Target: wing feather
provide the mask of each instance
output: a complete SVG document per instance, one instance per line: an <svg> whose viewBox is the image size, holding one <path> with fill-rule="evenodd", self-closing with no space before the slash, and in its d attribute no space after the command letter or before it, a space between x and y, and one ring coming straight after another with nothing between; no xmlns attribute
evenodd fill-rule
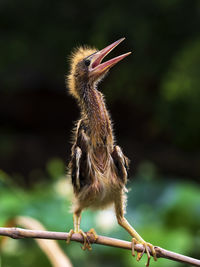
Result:
<svg viewBox="0 0 200 267"><path fill-rule="evenodd" d="M115 146L113 151L112 153L112 157L114 161L118 174L118 177L122 180L125 185L127 181L127 174L129 162L128 158L124 155L120 147L119 146Z"/></svg>
<svg viewBox="0 0 200 267"><path fill-rule="evenodd" d="M72 145L71 160L69 166L72 182L74 189L75 192L79 192L82 187L87 183L87 177L86 173L87 169L87 160L86 162L87 156L87 151L88 145L87 147L88 142L87 137L85 133L84 126L82 120L81 120L77 123L77 127L75 133L75 141L73 147Z"/></svg>

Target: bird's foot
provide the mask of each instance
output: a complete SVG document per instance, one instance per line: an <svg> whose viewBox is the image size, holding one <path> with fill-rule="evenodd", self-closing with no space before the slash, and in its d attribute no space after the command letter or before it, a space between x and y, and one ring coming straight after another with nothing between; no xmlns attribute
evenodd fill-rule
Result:
<svg viewBox="0 0 200 267"><path fill-rule="evenodd" d="M148 267L150 262L151 256L151 254L156 262L157 260L156 252L154 246L150 243L143 241L139 241L134 238L132 240L132 255L135 256L135 252L134 250L135 244L142 244L144 248L142 252L138 252L137 255L137 261L139 261L142 257L145 252L146 252L147 256L147 261L146 266Z"/></svg>
<svg viewBox="0 0 200 267"><path fill-rule="evenodd" d="M75 233L73 229L71 229L68 234L68 236L66 242L68 245L70 243L72 235Z"/></svg>
<svg viewBox="0 0 200 267"><path fill-rule="evenodd" d="M69 244L72 236L74 233L81 234L83 238L83 246L81 248L84 250L89 249L87 250L92 250L92 248L89 241L86 233L81 230L80 230L76 232L72 229L71 229L67 238L66 243Z"/></svg>
<svg viewBox="0 0 200 267"><path fill-rule="evenodd" d="M95 230L93 228L91 229L87 232L87 236L89 236L89 237L92 241L90 242L95 243L98 238L98 236Z"/></svg>

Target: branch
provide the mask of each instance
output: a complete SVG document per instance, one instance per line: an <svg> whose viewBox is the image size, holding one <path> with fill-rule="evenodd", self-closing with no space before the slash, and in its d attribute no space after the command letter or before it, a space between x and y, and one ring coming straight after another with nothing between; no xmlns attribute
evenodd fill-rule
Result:
<svg viewBox="0 0 200 267"><path fill-rule="evenodd" d="M64 232L41 231L33 230L28 230L20 228L14 228L0 227L0 235L5 236L7 236L15 239L26 238L52 239L57 240L67 240L67 238L69 234ZM176 253L169 251L159 247L155 247L156 253L158 258L160 257L180 262L189 264L195 266L200 266L200 260L199 260L189 257ZM126 241L107 237L105 236L98 236L98 240L97 238L96 242L92 234L88 234L88 238L90 242L90 243L94 243L98 244L126 249L132 250L132 247L131 242ZM79 234L73 234L71 238L72 241L74 241L82 243L83 239L81 235ZM143 251L143 245L139 244L135 244L135 249L138 253Z"/></svg>

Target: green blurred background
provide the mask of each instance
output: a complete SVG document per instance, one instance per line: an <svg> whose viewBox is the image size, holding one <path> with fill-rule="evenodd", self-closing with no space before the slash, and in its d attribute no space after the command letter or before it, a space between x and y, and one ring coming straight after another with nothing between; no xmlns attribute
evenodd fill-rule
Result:
<svg viewBox="0 0 200 267"><path fill-rule="evenodd" d="M200 90L200 1L176 0L172 1L162 0L146 1L142 0L106 1L52 1L42 0L26 1L2 0L0 4L1 39L0 44L1 57L0 64L0 186L0 225L5 226L7 221L18 215L30 216L39 220L48 230L67 231L73 227L70 209L72 194L69 182L66 178L66 167L70 152L70 139L73 122L79 117L79 111L74 99L68 96L65 86L65 76L68 72L69 67L67 58L74 47L83 44L94 46L100 49L125 35L126 39L110 56L112 57L133 50L132 55L112 69L110 73L99 87L106 97L107 104L112 116L116 138L125 153L131 160L128 204L126 217L142 236L146 240L156 245L193 257L200 258ZM129 251L94 245L92 252L83 252L77 242L67 246L64 241L58 243L75 266L144 266L146 257L138 264ZM8 267L51 266L47 258L41 251L33 240L8 240L8 245L2 246L0 254L0 265ZM82 220L82 228L85 232L93 226L99 234L130 240L130 236L122 229L117 224L112 210L100 212L85 211ZM151 262L153 266L185 266L160 258L158 263Z"/></svg>

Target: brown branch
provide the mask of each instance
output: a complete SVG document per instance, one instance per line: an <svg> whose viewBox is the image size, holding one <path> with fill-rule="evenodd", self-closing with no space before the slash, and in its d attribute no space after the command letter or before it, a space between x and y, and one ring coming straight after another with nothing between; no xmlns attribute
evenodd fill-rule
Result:
<svg viewBox="0 0 200 267"><path fill-rule="evenodd" d="M26 238L52 239L57 240L67 240L67 238L69 234L64 232L60 232L29 230L24 229L20 228L14 228L0 227L0 235L5 236L7 236L15 239ZM180 262L189 264L195 266L200 266L200 260L199 260L189 257L176 253L169 251L159 247L155 247L156 253L158 258L160 257ZM92 234L90 236L88 233L88 236L90 243L94 243L98 244L126 249L132 250L131 243L131 242L126 241L107 237L103 236L98 236L98 240L97 238L96 242ZM81 235L79 234L73 234L71 238L72 241L76 241L82 243L83 239ZM139 252L143 252L143 246L139 244L135 244L135 250Z"/></svg>

